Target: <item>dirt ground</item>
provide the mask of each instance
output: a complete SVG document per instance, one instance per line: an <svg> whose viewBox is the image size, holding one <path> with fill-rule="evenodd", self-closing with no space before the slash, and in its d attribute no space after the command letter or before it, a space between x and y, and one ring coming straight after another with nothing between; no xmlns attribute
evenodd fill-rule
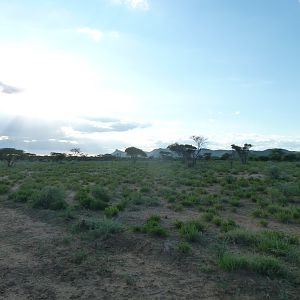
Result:
<svg viewBox="0 0 300 300"><path fill-rule="evenodd" d="M29 216L15 208L1 207L0 214L0 272L1 276L0 299L142 299L222 299L209 275L205 278L193 270L187 270L181 266L192 266L191 262L186 264L173 259L168 253L168 242L164 241L156 249L145 239L130 239L124 234L116 240L107 241L101 245L87 245L73 237L70 238L64 229ZM86 254L87 258L83 263L76 263L76 255L79 251ZM160 257L156 256L157 251L162 253Z"/></svg>

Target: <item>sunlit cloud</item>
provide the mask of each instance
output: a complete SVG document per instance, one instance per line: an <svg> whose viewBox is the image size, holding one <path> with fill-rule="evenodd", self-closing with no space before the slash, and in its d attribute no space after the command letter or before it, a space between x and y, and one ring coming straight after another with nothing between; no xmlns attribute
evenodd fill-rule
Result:
<svg viewBox="0 0 300 300"><path fill-rule="evenodd" d="M137 109L140 98L131 91L123 91L113 82L118 78L114 78L110 81L107 80L107 71L104 67L97 71L90 62L80 56L72 55L65 52L33 47L25 47L17 45L10 47L0 46L0 77L3 82L13 82L15 86L20 86L24 88L23 92L13 94L1 93L1 112L17 115L36 116L46 119L66 119L73 116L84 115L91 117L96 117L100 115L118 118L122 115L133 112Z"/></svg>

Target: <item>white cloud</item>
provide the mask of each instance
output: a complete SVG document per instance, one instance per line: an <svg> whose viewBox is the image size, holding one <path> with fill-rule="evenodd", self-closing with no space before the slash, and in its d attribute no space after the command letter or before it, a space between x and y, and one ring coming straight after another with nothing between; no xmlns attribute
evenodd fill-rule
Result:
<svg viewBox="0 0 300 300"><path fill-rule="evenodd" d="M99 41L103 38L104 34L102 31L88 27L83 27L76 30L80 33L81 33L85 34L92 38L94 40L98 42Z"/></svg>
<svg viewBox="0 0 300 300"><path fill-rule="evenodd" d="M108 31L105 32L100 30L88 27L81 27L83 28L78 28L77 31L79 33L84 34L88 36L92 39L97 42L101 41L102 39L106 37L112 39L118 39L120 38L120 34L119 32L114 30Z"/></svg>
<svg viewBox="0 0 300 300"><path fill-rule="evenodd" d="M111 0L112 3L117 4L122 4L128 6L129 8L136 9L145 10L145 11L149 10L150 6L148 0Z"/></svg>
<svg viewBox="0 0 300 300"><path fill-rule="evenodd" d="M236 133L215 134L211 134L209 137L210 147L213 149L230 149L231 144L243 145L245 143L249 143L253 145L253 150L263 150L273 148L284 148L290 150L300 150L300 136L289 136L274 134L265 134L249 133L251 132L246 133L242 133L234 132Z"/></svg>
<svg viewBox="0 0 300 300"><path fill-rule="evenodd" d="M0 136L0 141L4 140L8 140L10 138L7 136Z"/></svg>

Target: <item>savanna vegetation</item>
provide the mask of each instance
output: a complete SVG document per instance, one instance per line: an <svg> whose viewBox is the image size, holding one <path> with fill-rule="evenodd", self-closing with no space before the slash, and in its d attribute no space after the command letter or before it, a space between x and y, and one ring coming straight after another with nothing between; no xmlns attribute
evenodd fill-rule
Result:
<svg viewBox="0 0 300 300"><path fill-rule="evenodd" d="M91 161L82 159L77 148L69 158L53 153L52 159L38 160L19 160L13 167L5 160L0 163L1 235L2 243L6 243L8 258L13 253L18 264L12 270L8 264L0 289L4 299L9 289L31 295L33 299L55 299L63 296L67 298L101 299L105 297L147 299L300 299L300 162L280 160L258 161L248 158L249 143L239 149L238 160L232 161L231 157L220 159L196 159L193 151L201 151L202 143L192 148L187 145L174 144L169 147L181 154L178 159L142 159L145 155L135 148L127 149L132 159L98 158ZM57 286L33 280L47 275ZM24 269L23 259L35 261ZM29 271L33 277L25 280Z"/></svg>

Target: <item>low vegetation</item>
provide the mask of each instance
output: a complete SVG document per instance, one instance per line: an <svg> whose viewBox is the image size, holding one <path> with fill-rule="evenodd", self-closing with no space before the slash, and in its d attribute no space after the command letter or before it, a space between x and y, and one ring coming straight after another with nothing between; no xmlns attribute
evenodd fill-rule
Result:
<svg viewBox="0 0 300 300"><path fill-rule="evenodd" d="M55 219L54 223L70 234L67 246L78 240L85 244L70 255L69 262L75 265L87 267L95 258L97 246L101 245L116 255L129 251L134 258L138 254L141 259L152 255L161 263L170 259L173 272L187 268L199 276L205 276L209 273L213 274L212 278L219 278L230 287L233 277L241 292L243 288L242 278L259 286L273 284L278 293L272 293L272 299L279 299L279 288L283 286L290 299L296 299L297 284L300 280L300 199L300 164L293 162L270 162L249 160L247 149L242 163L235 162L232 166L229 160L201 160L191 168L185 162L168 160L141 160L138 156L143 154L133 154L132 160L116 161L80 161L38 162L20 161L12 167L0 162L0 193L1 205L13 207L35 215L41 214L42 220ZM250 296L257 297L256 290L244 290L244 296ZM269 290L261 287L260 291L266 298Z"/></svg>

